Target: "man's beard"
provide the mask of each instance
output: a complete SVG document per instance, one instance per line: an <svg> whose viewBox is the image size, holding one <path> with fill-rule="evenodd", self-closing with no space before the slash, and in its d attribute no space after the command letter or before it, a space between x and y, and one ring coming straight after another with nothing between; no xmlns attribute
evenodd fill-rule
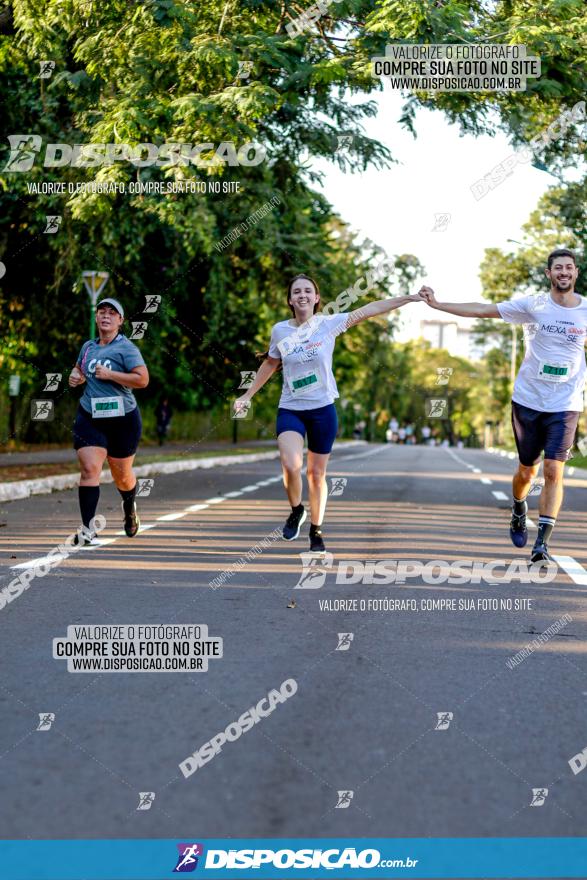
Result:
<svg viewBox="0 0 587 880"><path fill-rule="evenodd" d="M569 281L562 281L564 282L556 281L554 282L554 286L557 291L564 292L568 290L573 288L573 283L570 279Z"/></svg>

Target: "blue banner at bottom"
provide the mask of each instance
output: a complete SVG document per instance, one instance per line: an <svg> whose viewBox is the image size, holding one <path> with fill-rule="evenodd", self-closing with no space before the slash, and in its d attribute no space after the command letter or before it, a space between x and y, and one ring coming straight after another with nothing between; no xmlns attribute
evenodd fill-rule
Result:
<svg viewBox="0 0 587 880"><path fill-rule="evenodd" d="M587 838L536 838L384 839L307 839L293 838L263 839L103 840L22 840L0 841L0 877L4 880L166 880L182 874L210 878L265 878L269 880L296 878L307 880L322 877L371 880L390 878L487 878L587 878Z"/></svg>

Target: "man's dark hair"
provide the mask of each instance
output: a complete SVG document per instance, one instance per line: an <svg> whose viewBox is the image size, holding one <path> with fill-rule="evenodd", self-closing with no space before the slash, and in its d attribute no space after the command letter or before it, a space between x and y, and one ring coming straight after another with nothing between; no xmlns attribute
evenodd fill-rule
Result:
<svg viewBox="0 0 587 880"><path fill-rule="evenodd" d="M559 248L561 249L556 249L549 254L547 262L548 269L551 269L552 263L556 258L561 257L570 257L576 265L576 257L574 253L570 250L565 248Z"/></svg>

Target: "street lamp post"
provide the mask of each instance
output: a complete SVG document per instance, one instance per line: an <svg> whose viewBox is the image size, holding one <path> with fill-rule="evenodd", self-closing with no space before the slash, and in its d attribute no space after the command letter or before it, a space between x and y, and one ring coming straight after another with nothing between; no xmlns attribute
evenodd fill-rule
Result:
<svg viewBox="0 0 587 880"><path fill-rule="evenodd" d="M91 305L90 320L90 333L89 338L93 340L96 334L95 329L95 315L94 315L97 299L105 286L109 278L109 273L105 272L91 271L82 271L82 279L89 296Z"/></svg>

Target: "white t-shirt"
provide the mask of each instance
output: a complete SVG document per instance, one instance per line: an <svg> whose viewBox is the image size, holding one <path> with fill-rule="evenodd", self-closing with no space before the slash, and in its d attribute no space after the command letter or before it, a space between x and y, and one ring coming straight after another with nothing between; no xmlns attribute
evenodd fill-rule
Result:
<svg viewBox="0 0 587 880"><path fill-rule="evenodd" d="M578 305L568 308L555 303L549 293L538 295L529 295L497 304L498 311L505 321L516 324L524 324L525 356L514 385L513 400L521 405L544 412L584 411L583 394L586 376L585 345L587 334L587 299L582 298Z"/></svg>
<svg viewBox="0 0 587 880"><path fill-rule="evenodd" d="M297 326L293 320L279 322L272 327L269 356L273 358L281 358L283 369L283 386L279 406L294 410L303 410L319 408L332 403L339 395L332 369L332 358L336 337L347 329L349 315L345 312L332 315L315 314L304 324Z"/></svg>

